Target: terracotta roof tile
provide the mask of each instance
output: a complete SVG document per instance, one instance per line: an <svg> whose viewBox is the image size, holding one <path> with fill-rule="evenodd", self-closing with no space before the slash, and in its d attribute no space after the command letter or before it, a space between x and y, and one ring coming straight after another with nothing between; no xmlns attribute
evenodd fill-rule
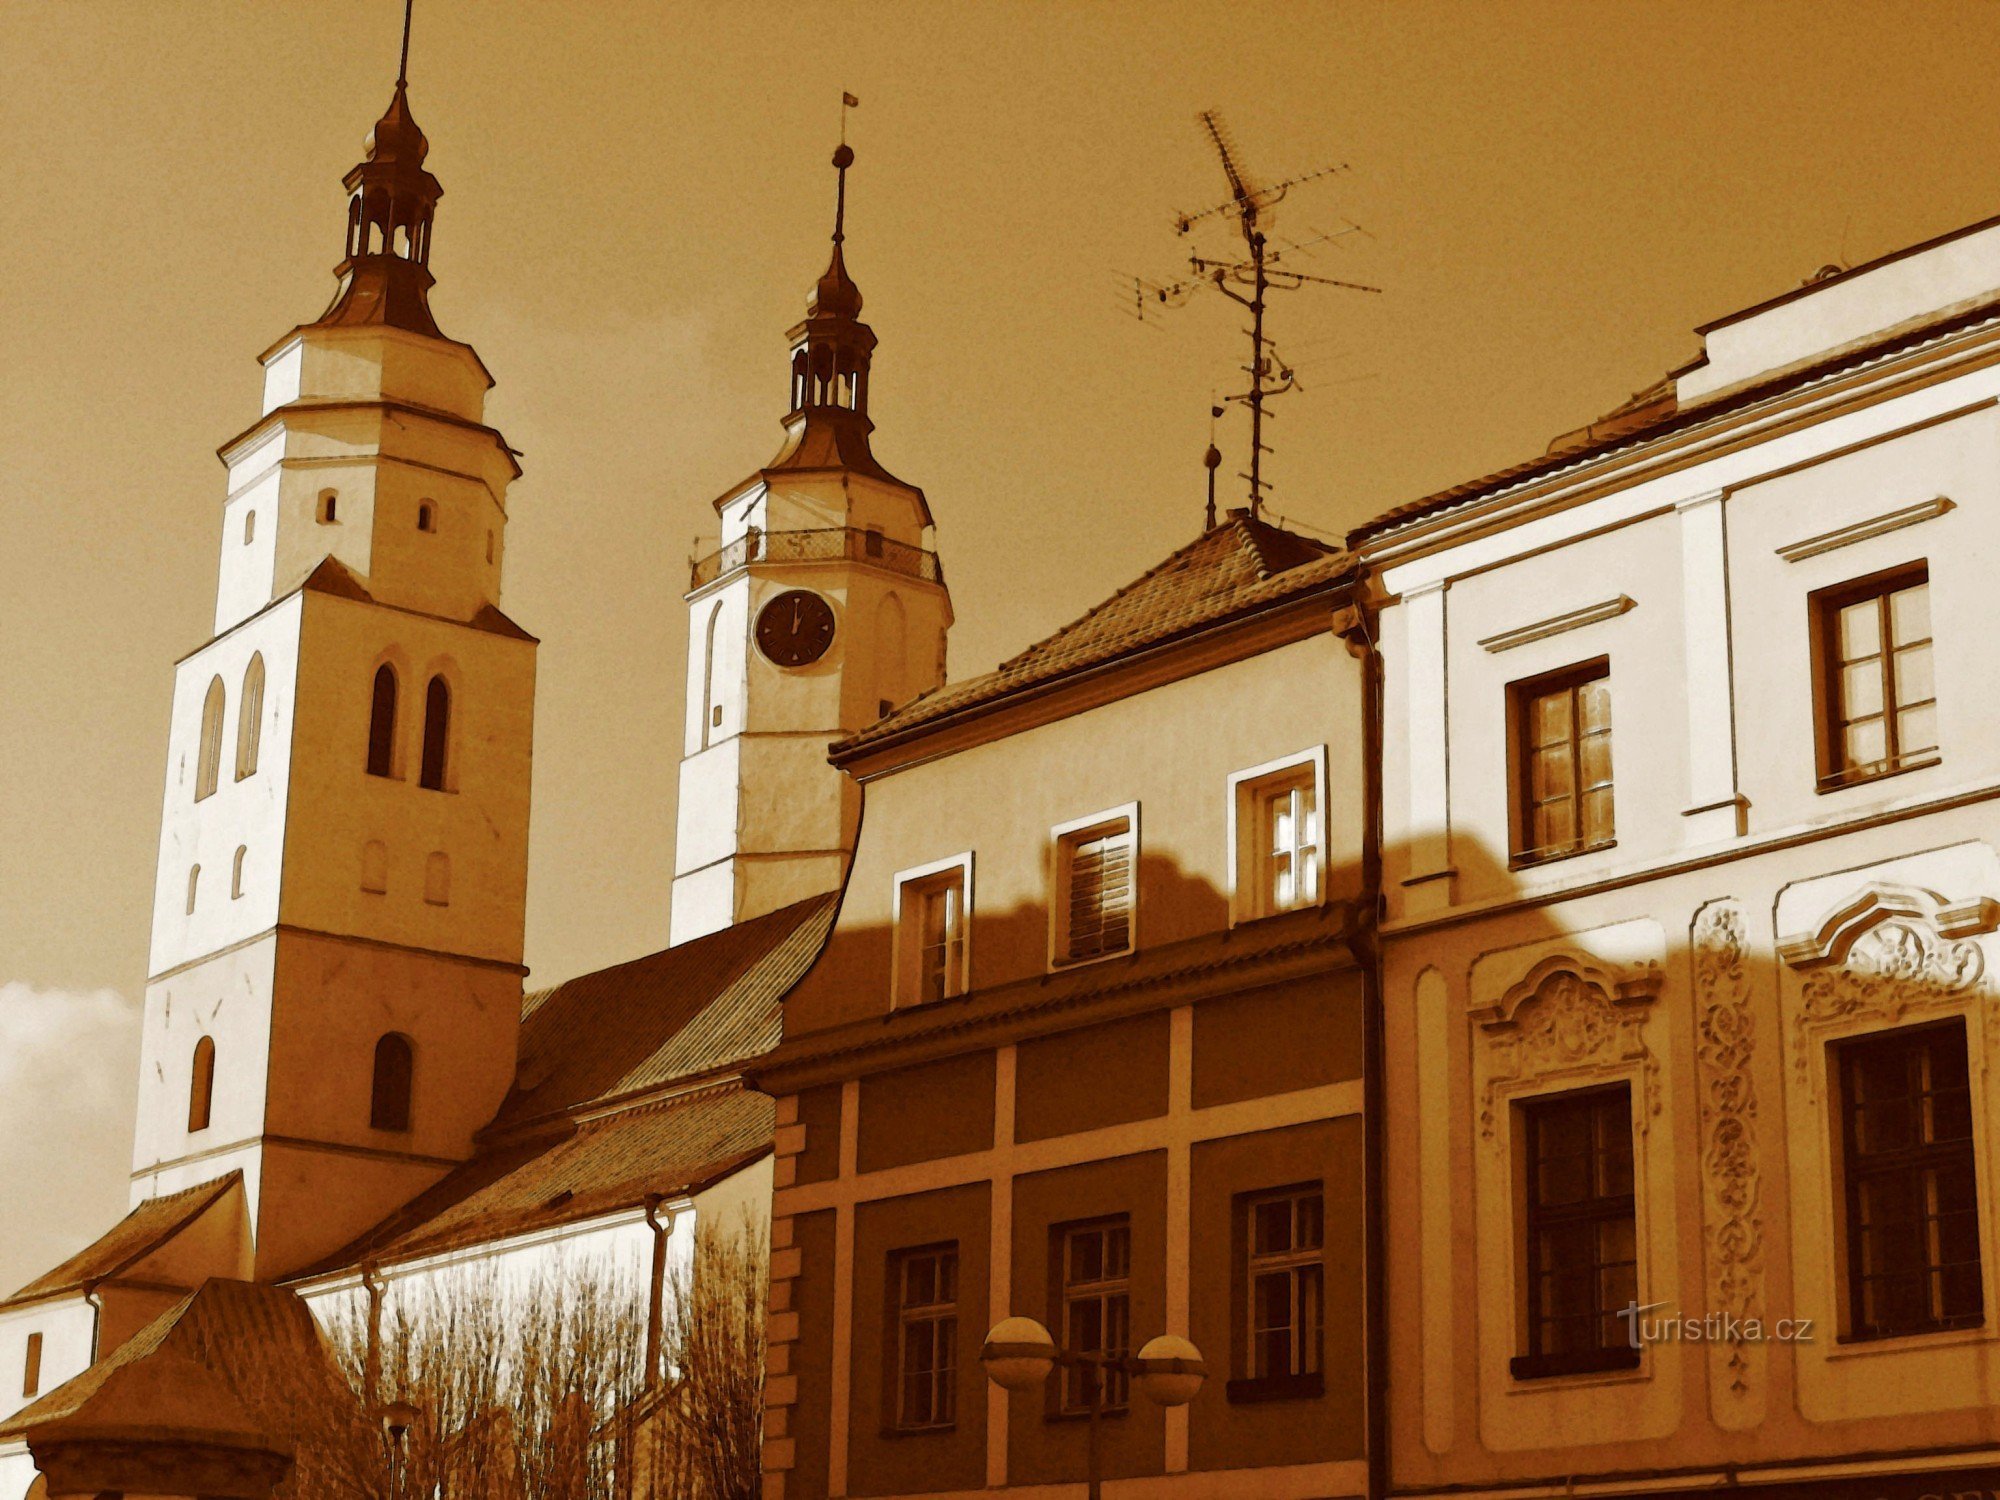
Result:
<svg viewBox="0 0 2000 1500"><path fill-rule="evenodd" d="M771 1148L775 1102L734 1081L567 1126L555 1140L544 1137L495 1147L455 1171L372 1232L307 1275L323 1274L374 1258L401 1260L518 1235L643 1204L647 1197L697 1191L761 1157Z"/></svg>
<svg viewBox="0 0 2000 1500"><path fill-rule="evenodd" d="M1675 397L1672 378L1639 393L1599 421L1555 440L1545 453L1386 511L1348 532L1347 545L1355 549L1384 534L1518 484L1525 484L1643 441L1657 438L1945 337L1977 327L2000 313L2000 300L1986 298L1920 317L1783 369L1683 405Z"/></svg>
<svg viewBox="0 0 2000 1500"><path fill-rule="evenodd" d="M0 1302L2 1308L63 1293L83 1291L121 1271L156 1250L197 1219L242 1179L238 1170L210 1182L148 1200L134 1208L108 1232L82 1250Z"/></svg>
<svg viewBox="0 0 2000 1500"><path fill-rule="evenodd" d="M572 979L525 997L516 1086L493 1125L498 1132L538 1117L714 1071L773 1048L780 1038L782 997L811 964L824 942L838 901L827 893L654 954Z"/></svg>
<svg viewBox="0 0 2000 1500"><path fill-rule="evenodd" d="M1213 624L1256 612L1343 576L1350 566L1347 554L1327 544L1234 512L1230 516L1069 625L1005 662L992 673L935 690L832 747L836 758L967 710L993 704Z"/></svg>

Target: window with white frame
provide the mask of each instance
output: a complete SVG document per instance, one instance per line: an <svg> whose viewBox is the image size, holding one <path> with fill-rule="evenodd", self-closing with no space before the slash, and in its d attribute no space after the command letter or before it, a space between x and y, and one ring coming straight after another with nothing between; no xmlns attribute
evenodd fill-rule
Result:
<svg viewBox="0 0 2000 1500"><path fill-rule="evenodd" d="M969 853L900 874L896 879L895 936L895 1003L898 1007L938 1002L965 993L969 983L969 937L971 857Z"/></svg>
<svg viewBox="0 0 2000 1500"><path fill-rule="evenodd" d="M1324 1308L1324 1199L1322 1186L1316 1183L1248 1196L1243 1202L1245 1330L1242 1370L1245 1380L1261 1383L1308 1380L1321 1374Z"/></svg>
<svg viewBox="0 0 2000 1500"><path fill-rule="evenodd" d="M890 1259L891 1289L896 1319L894 1426L903 1431L948 1427L954 1424L957 1363L957 1247L954 1243L898 1252Z"/></svg>
<svg viewBox="0 0 2000 1500"><path fill-rule="evenodd" d="M1233 909L1236 920L1251 920L1317 904L1323 895L1324 835L1322 812L1324 777L1323 751L1316 751L1231 776L1234 889Z"/></svg>
<svg viewBox="0 0 2000 1500"><path fill-rule="evenodd" d="M1051 962L1057 965L1083 962L1129 952L1134 946L1136 835L1136 806L1055 830L1055 879Z"/></svg>

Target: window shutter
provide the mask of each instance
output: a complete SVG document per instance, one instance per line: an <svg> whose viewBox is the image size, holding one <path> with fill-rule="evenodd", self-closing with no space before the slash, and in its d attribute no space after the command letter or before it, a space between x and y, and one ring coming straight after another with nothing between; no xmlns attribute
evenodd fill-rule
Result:
<svg viewBox="0 0 2000 1500"><path fill-rule="evenodd" d="M1131 896L1131 852L1128 828L1120 827L1115 831L1085 837L1073 846L1070 860L1067 957L1076 960L1124 950L1129 944Z"/></svg>

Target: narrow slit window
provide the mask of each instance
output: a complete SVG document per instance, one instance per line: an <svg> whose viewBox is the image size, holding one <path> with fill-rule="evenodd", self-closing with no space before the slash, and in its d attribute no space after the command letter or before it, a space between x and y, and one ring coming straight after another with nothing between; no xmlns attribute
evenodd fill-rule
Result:
<svg viewBox="0 0 2000 1500"><path fill-rule="evenodd" d="M223 723L226 701L226 691L219 675L211 680L204 699L198 753L196 782L194 800L199 801L211 796L217 789Z"/></svg>
<svg viewBox="0 0 2000 1500"><path fill-rule="evenodd" d="M235 779L240 781L254 775L258 766L266 675L264 661L260 653L254 653L245 671L239 708Z"/></svg>
<svg viewBox="0 0 2000 1500"><path fill-rule="evenodd" d="M430 533L436 531L435 512L432 504L427 501L419 504L417 515L417 527L421 532Z"/></svg>
<svg viewBox="0 0 2000 1500"><path fill-rule="evenodd" d="M397 712L398 686L396 674L393 667L385 663L379 667L373 678L367 762L368 775L388 778L393 776L394 748Z"/></svg>
<svg viewBox="0 0 2000 1500"><path fill-rule="evenodd" d="M320 524L332 524L336 522L338 513L338 501L337 492L333 490L326 490L321 492L318 499L317 518Z"/></svg>
<svg viewBox="0 0 2000 1500"><path fill-rule="evenodd" d="M411 1128L413 1069L413 1049L408 1037L393 1032L382 1035L375 1047L371 1096L370 1124L373 1129L405 1133Z"/></svg>
<svg viewBox="0 0 2000 1500"><path fill-rule="evenodd" d="M444 677L439 675L432 678L427 686L420 786L431 789L444 789L446 779L451 699L450 688Z"/></svg>
<svg viewBox="0 0 2000 1500"><path fill-rule="evenodd" d="M27 1334L26 1343L22 1393L24 1397L35 1397L40 1391L43 1345L43 1334L38 1331Z"/></svg>
<svg viewBox="0 0 2000 1500"><path fill-rule="evenodd" d="M211 1121L213 1092L215 1048L211 1037L203 1036L196 1042L192 1055L188 1123L189 1134L207 1130Z"/></svg>
<svg viewBox="0 0 2000 1500"><path fill-rule="evenodd" d="M186 915L192 915L196 907L199 879L201 867L198 863L190 867L187 880L186 899Z"/></svg>
<svg viewBox="0 0 2000 1500"><path fill-rule="evenodd" d="M246 846L239 846L235 852L232 864L231 899L240 899L243 894L243 876L247 850Z"/></svg>

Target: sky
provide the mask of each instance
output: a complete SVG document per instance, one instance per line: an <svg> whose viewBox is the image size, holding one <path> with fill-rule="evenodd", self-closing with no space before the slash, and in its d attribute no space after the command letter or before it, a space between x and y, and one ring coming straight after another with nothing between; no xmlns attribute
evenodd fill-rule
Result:
<svg viewBox="0 0 2000 1500"><path fill-rule="evenodd" d="M826 259L841 92L854 93L847 258L880 339L871 391L878 457L927 492L955 604L951 676L974 675L1087 608L1199 532L1212 398L1241 387L1240 314L1210 290L1144 323L1133 316L1132 280L1177 281L1189 255L1231 248L1219 220L1181 238L1173 221L1228 197L1197 112L1220 110L1247 169L1268 182L1343 165L1288 195L1273 227L1300 268L1383 291L1300 290L1275 299L1271 329L1303 387L1273 407L1273 511L1320 533L1536 453L1695 353L1694 325L1793 287L1827 262L1852 263L2000 212L2000 138L1991 125L2000 5L1812 3L892 3L417 0L410 99L445 191L435 227L433 308L446 333L474 344L498 381L487 416L525 456L511 499L504 607L540 638L527 949L536 985L664 946L684 663L686 559L715 528L711 499L773 455L786 395L784 335ZM0 424L0 1284L23 1283L122 1213L173 660L205 641L212 610L224 479L213 450L257 416L260 351L325 306L344 225L341 178L391 93L402 7L392 0L10 0L0 24ZM1233 412L1218 425L1225 502L1240 503L1246 423Z"/></svg>

